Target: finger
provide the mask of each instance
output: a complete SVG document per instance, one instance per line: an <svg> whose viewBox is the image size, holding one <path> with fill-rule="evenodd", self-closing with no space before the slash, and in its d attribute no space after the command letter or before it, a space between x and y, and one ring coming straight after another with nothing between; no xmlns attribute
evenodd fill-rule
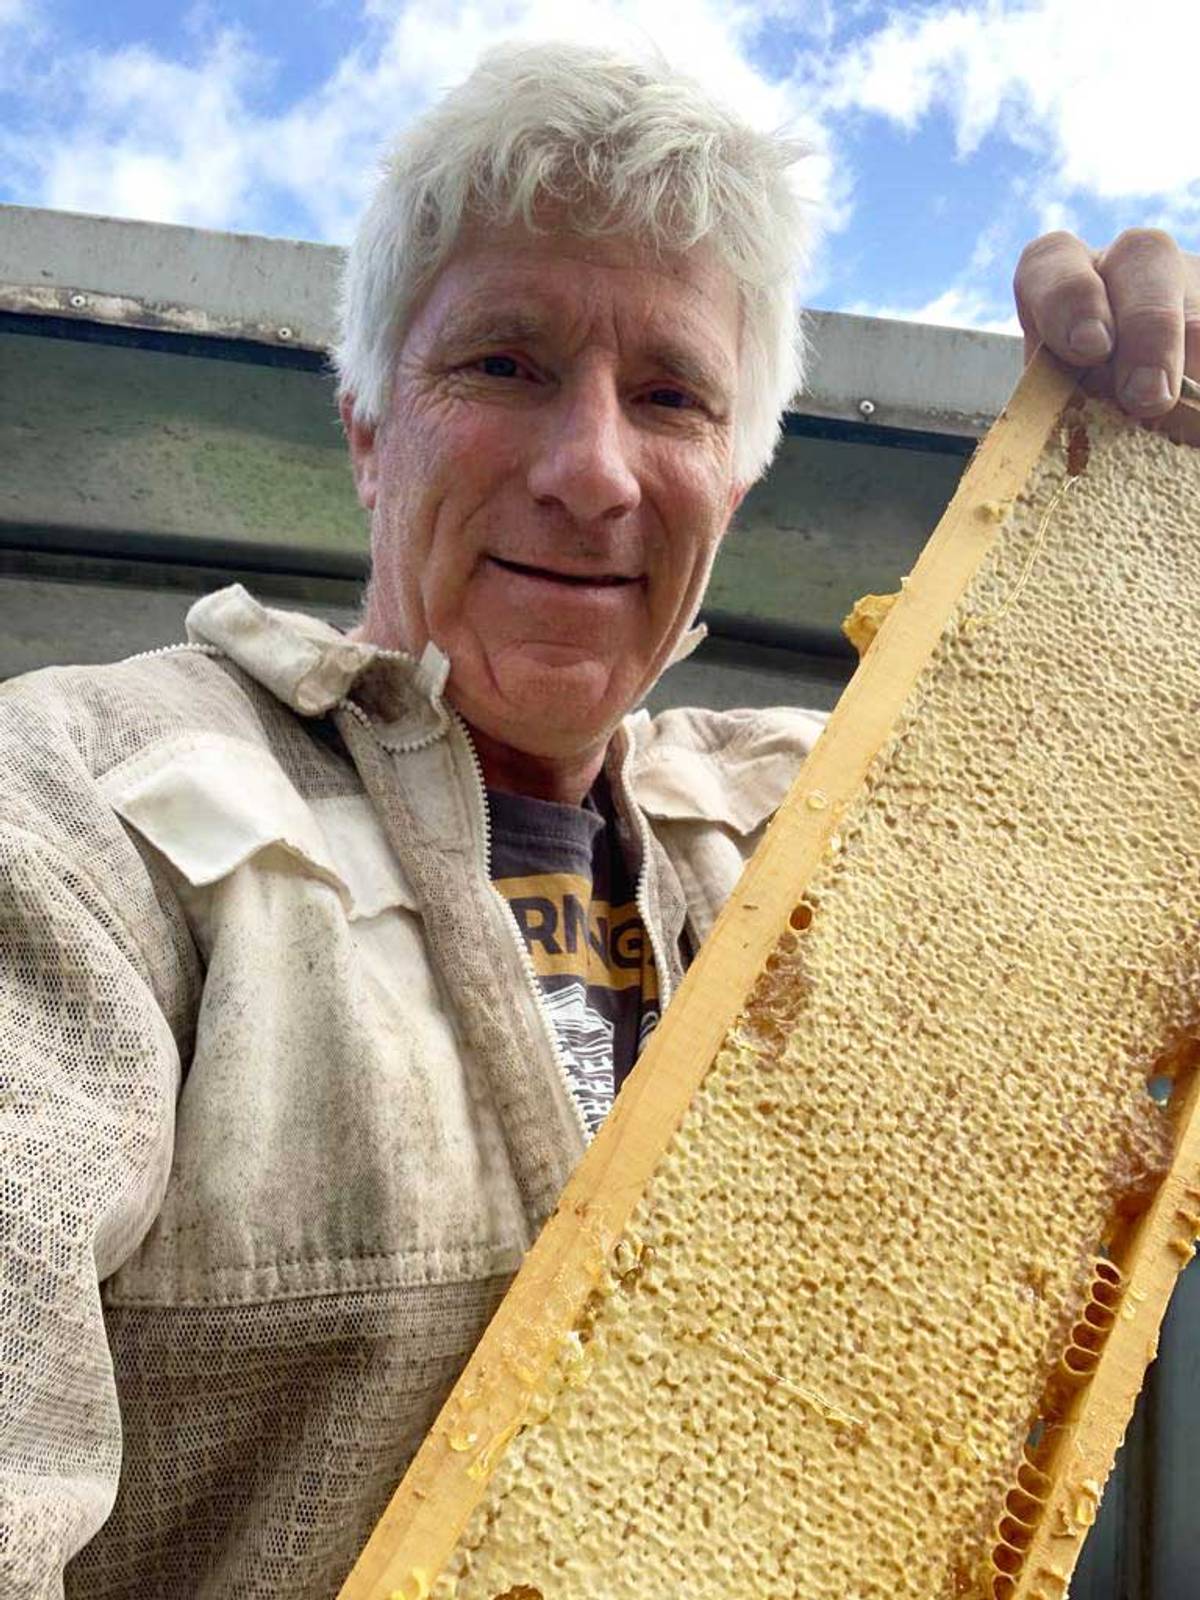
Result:
<svg viewBox="0 0 1200 1600"><path fill-rule="evenodd" d="M1185 281L1185 374L1194 380L1200 381L1200 256L1184 255Z"/></svg>
<svg viewBox="0 0 1200 1600"><path fill-rule="evenodd" d="M1033 359L1041 345L1041 341L1033 327L1026 325L1024 319L1020 319L1023 336L1023 361L1027 366Z"/></svg>
<svg viewBox="0 0 1200 1600"><path fill-rule="evenodd" d="M1025 333L1027 356L1032 346L1041 341L1066 362L1077 367L1091 366L1107 360L1115 345L1115 324L1105 284L1095 267L1093 253L1085 243L1069 233L1047 234L1025 247L1013 279L1019 319Z"/></svg>
<svg viewBox="0 0 1200 1600"><path fill-rule="evenodd" d="M1104 280L1116 323L1115 392L1119 403L1129 414L1145 418L1162 416L1178 402L1185 352L1185 279L1183 255L1169 236L1157 230L1131 230L1121 235L1099 260L1097 269Z"/></svg>

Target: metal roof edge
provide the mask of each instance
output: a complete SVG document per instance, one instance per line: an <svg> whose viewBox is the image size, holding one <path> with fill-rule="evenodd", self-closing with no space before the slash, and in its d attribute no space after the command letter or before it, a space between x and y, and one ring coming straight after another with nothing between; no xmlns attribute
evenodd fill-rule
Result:
<svg viewBox="0 0 1200 1600"><path fill-rule="evenodd" d="M796 397L791 408L799 413L892 428L979 436L1004 407L1023 368L1022 340L1008 335L836 312L812 311L804 317L811 359L804 392Z"/></svg>
<svg viewBox="0 0 1200 1600"><path fill-rule="evenodd" d="M343 250L330 245L0 204L0 309L128 326L243 339L270 344L324 350L332 340L335 297Z"/></svg>

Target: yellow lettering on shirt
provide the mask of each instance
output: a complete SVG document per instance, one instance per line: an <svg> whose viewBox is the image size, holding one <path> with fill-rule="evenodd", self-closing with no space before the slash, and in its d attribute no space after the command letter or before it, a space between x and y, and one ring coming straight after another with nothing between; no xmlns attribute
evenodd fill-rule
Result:
<svg viewBox="0 0 1200 1600"><path fill-rule="evenodd" d="M591 885L587 879L564 873L551 873L496 879L496 885L510 906L539 977L564 974L580 977L588 986L615 989L640 988L645 1002L658 1000L658 982L638 910L633 900L615 907L602 900L590 899Z"/></svg>

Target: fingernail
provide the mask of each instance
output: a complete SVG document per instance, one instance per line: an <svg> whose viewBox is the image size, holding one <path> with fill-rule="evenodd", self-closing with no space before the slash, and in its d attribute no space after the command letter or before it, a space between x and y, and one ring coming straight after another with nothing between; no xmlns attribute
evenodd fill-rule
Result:
<svg viewBox="0 0 1200 1600"><path fill-rule="evenodd" d="M1128 406L1139 409L1169 405L1172 398L1170 386L1166 371L1159 367L1142 366L1133 369L1126 380L1121 392L1122 401Z"/></svg>
<svg viewBox="0 0 1200 1600"><path fill-rule="evenodd" d="M1103 322L1096 318L1088 318L1081 320L1072 327L1068 340L1071 350L1082 358L1090 360L1103 360L1110 354L1112 349L1112 340L1109 331Z"/></svg>

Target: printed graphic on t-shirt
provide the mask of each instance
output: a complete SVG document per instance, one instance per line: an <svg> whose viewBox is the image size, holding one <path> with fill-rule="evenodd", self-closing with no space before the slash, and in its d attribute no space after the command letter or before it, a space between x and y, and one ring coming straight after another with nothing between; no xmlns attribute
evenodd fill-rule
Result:
<svg viewBox="0 0 1200 1600"><path fill-rule="evenodd" d="M544 987L544 997L569 1074L589 1131L594 1134L610 1108L613 1096L613 1043L616 1025L588 1003L587 989L581 981L569 979L557 987Z"/></svg>

